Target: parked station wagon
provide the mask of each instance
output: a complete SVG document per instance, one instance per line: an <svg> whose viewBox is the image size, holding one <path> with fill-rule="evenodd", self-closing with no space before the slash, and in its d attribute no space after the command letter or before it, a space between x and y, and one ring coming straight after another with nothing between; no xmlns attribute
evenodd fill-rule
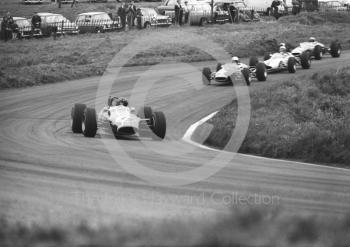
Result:
<svg viewBox="0 0 350 247"><path fill-rule="evenodd" d="M137 24L139 28L149 28L152 26L162 26L167 27L171 25L173 20L169 17L164 15L158 14L156 10L153 8L139 8L137 12L137 19L138 23Z"/></svg>
<svg viewBox="0 0 350 247"><path fill-rule="evenodd" d="M78 15L75 22L77 26L78 26L81 33L91 32L95 32L95 33L111 31L115 30L121 27L120 23L119 18L116 20L112 20L110 16L105 12L86 12L88 13L83 13Z"/></svg>
<svg viewBox="0 0 350 247"><path fill-rule="evenodd" d="M48 13L38 13L38 14L41 18L41 30L44 36L50 36L54 33L59 34L57 35L66 34L78 34L79 32L78 26L60 14Z"/></svg>

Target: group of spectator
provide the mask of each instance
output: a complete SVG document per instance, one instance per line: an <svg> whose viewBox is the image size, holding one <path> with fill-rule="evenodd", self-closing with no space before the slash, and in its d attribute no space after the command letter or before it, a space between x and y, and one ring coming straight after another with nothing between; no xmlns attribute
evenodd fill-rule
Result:
<svg viewBox="0 0 350 247"><path fill-rule="evenodd" d="M11 15L10 12L7 12L7 13L3 18L1 22L1 34L0 36L5 42L14 38L14 36L12 36L18 32L18 26ZM40 28L41 26L41 17L35 12L31 20L32 26L32 31L36 28Z"/></svg>
<svg viewBox="0 0 350 247"><path fill-rule="evenodd" d="M175 23L176 25L180 25L187 24L189 19L189 10L188 1L184 1L184 4L182 5L180 0L177 0L174 7L175 15Z"/></svg>
<svg viewBox="0 0 350 247"><path fill-rule="evenodd" d="M118 9L117 14L119 16L123 30L124 29L125 31L126 27L130 28L135 26L135 20L137 16L138 13L137 8L134 2L135 1L132 1L129 3L124 2Z"/></svg>

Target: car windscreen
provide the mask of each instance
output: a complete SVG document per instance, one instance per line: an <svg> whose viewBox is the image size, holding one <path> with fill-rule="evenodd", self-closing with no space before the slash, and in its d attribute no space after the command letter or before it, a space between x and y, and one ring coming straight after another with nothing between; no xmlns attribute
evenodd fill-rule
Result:
<svg viewBox="0 0 350 247"><path fill-rule="evenodd" d="M102 14L100 14L92 16L92 20L96 21L105 20L111 20L108 14L106 13Z"/></svg>
<svg viewBox="0 0 350 247"><path fill-rule="evenodd" d="M20 20L15 20L15 22L18 26L19 27L21 28L31 26L31 25L28 20L22 19Z"/></svg>

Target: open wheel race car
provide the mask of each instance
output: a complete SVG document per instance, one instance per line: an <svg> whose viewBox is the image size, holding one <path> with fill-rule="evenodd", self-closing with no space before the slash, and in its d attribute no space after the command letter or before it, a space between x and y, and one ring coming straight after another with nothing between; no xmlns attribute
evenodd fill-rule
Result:
<svg viewBox="0 0 350 247"><path fill-rule="evenodd" d="M267 73L265 65L262 63L258 63L253 67L248 66L242 63L227 63L223 65L221 63L217 63L216 72L211 72L210 68L208 67L203 68L202 73L202 80L204 85L210 85L212 79L219 83L233 84L233 80L239 76L243 75L243 77L247 85L249 86L253 78L255 78L259 81L266 81L267 77Z"/></svg>
<svg viewBox="0 0 350 247"><path fill-rule="evenodd" d="M297 68L297 66L300 66L304 69L309 69L311 66L311 62L309 54L306 52L301 53L299 57L295 57L294 55L289 52L284 52L286 53L277 52L279 53L269 54L265 54L264 59L264 63L266 67L268 73L277 72L283 71L286 70L290 73L295 73ZM258 63L258 59L256 57L252 57L250 60L250 66L253 67Z"/></svg>
<svg viewBox="0 0 350 247"><path fill-rule="evenodd" d="M94 137L96 134L98 129L102 129L107 128L111 129L116 138L126 136L143 134L154 139L164 139L166 132L166 119L164 113L160 111L153 111L151 107L145 106L140 108L136 115L134 107L128 107L128 102L125 98L109 97L107 105L97 115L95 109L87 107L85 104L75 104L71 111L71 115L72 121L71 126L73 133L81 133L86 137Z"/></svg>
<svg viewBox="0 0 350 247"><path fill-rule="evenodd" d="M335 57L340 57L341 53L341 46L339 42L337 41L333 41L328 49L325 45L321 43L316 41L312 36L308 42L299 43L301 44L290 52L296 57L300 57L303 53L307 52L311 58L313 58L317 60L321 60L323 56L327 53L329 53L332 57L337 58Z"/></svg>

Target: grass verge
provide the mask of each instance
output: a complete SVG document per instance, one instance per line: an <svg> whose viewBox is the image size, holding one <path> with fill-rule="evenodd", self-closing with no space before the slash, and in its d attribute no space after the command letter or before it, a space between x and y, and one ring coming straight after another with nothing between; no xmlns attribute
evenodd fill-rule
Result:
<svg viewBox="0 0 350 247"><path fill-rule="evenodd" d="M305 25L298 23L288 23L282 22L263 22L259 23L215 25L203 27L172 27L163 29L143 30L134 30L127 32L117 32L102 34L89 34L61 37L56 40L50 39L28 40L0 43L0 88L8 88L30 86L101 75L105 70L108 64L117 53L128 45L134 40L146 33L156 37L161 31L164 44L156 46L133 57L125 66L148 65L160 63L171 60L173 62L189 62L206 61L213 58L201 50L201 46L193 38L193 46L189 47L172 38L166 38L168 33L173 33L168 37L174 37L174 33L179 37L185 37L190 40L193 35L198 35L216 43L229 54L244 57L255 55L262 55L266 52L276 50L279 42L287 42L295 45L311 36L316 36L319 40L328 45L336 38L342 43L343 49L350 49L350 35L349 31L350 23L337 23L327 22L320 25L313 25L311 30L309 25Z"/></svg>
<svg viewBox="0 0 350 247"><path fill-rule="evenodd" d="M93 228L84 223L76 227L53 227L47 228L34 225L30 226L19 224L10 224L4 220L0 220L0 243L2 247L23 246L103 246L107 247L112 246L198 246L205 247L244 246L248 247L265 246L273 247L286 246L329 246L346 247L350 241L350 215L341 217L331 216L294 216L282 214L278 209L257 208L241 209L234 208L228 213L218 215L214 218L206 218L196 219L192 218L184 219L153 220L121 221L112 226L107 227Z"/></svg>
<svg viewBox="0 0 350 247"><path fill-rule="evenodd" d="M328 72L316 73L311 76L284 82L280 84L268 85L258 91L251 93L251 119L248 132L239 152L275 158L293 159L316 163L323 163L349 167L350 161L350 67L345 67L341 69ZM234 120L237 115L237 102L233 101L208 121L215 127L205 142L206 145L221 148L225 147L235 126Z"/></svg>

